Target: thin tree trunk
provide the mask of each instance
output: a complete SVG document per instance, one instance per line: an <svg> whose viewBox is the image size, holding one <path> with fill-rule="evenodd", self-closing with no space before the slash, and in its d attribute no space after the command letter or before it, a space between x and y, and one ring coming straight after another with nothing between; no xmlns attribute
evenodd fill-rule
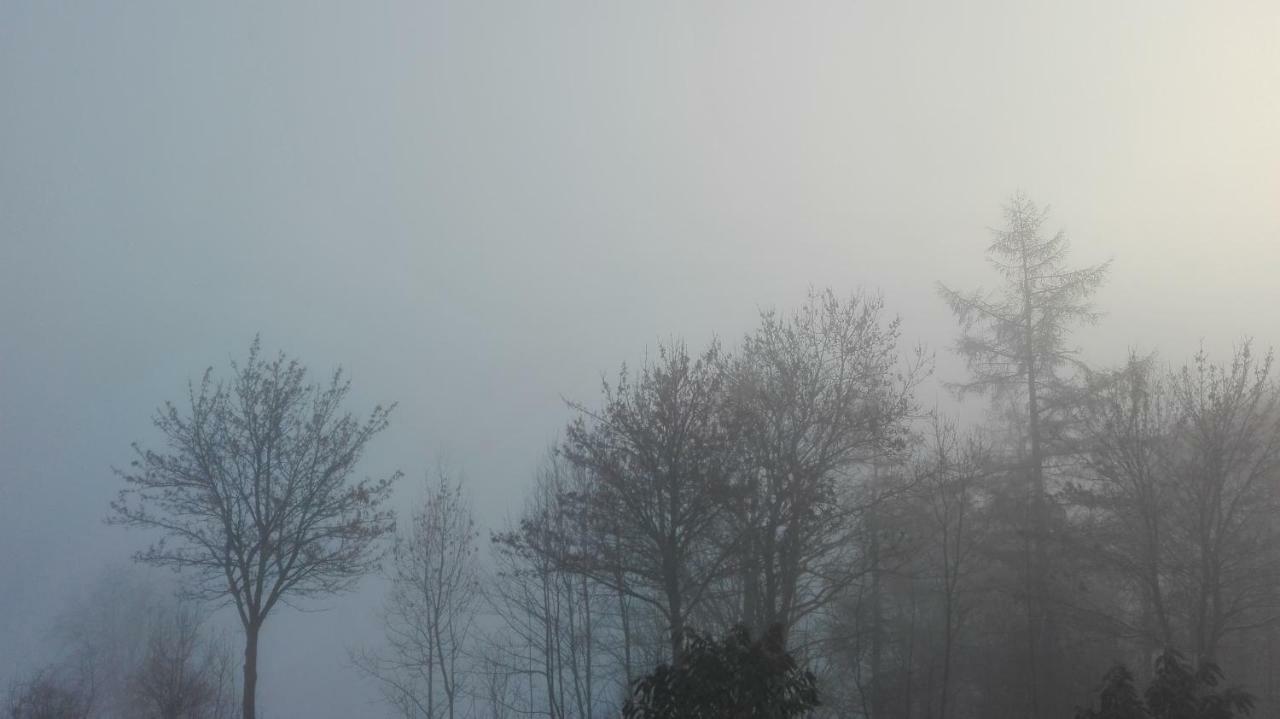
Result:
<svg viewBox="0 0 1280 719"><path fill-rule="evenodd" d="M1042 696L1042 682L1052 674L1048 664L1053 658L1055 638L1051 636L1050 626L1053 621L1046 603L1048 592L1047 582L1048 560L1046 545L1048 523L1039 412L1039 377L1034 343L1036 322L1033 313L1034 301L1025 251L1022 257L1025 348L1025 372L1028 397L1028 437L1030 446L1031 524L1033 563L1028 583L1030 590L1028 609L1030 622L1031 672L1031 719L1040 719L1040 701L1049 697Z"/></svg>
<svg viewBox="0 0 1280 719"><path fill-rule="evenodd" d="M682 654L685 628L685 619L679 572L674 549L675 541L671 539L664 551L663 571L668 605L670 630L671 662L673 666L677 664Z"/></svg>
<svg viewBox="0 0 1280 719"><path fill-rule="evenodd" d="M871 607L871 679L870 683L871 697L872 719L884 719L882 683L882 640L883 624L880 579L880 554L878 526L873 513L869 518L871 537L870 597Z"/></svg>
<svg viewBox="0 0 1280 719"><path fill-rule="evenodd" d="M583 576L581 583L583 600L585 643L585 682L586 706L582 717L590 717L594 707L593 686L593 649L591 599L587 579Z"/></svg>
<svg viewBox="0 0 1280 719"><path fill-rule="evenodd" d="M633 674L631 650L632 650L632 641L630 627L630 619L625 590L625 577L620 561L615 564L614 570L621 627L623 635L623 649L624 669L627 691L630 691ZM621 551L620 532L615 525L614 534L615 545L614 550L615 557L621 557Z"/></svg>
<svg viewBox="0 0 1280 719"><path fill-rule="evenodd" d="M946 719L948 707L948 699L953 649L955 634L955 588L950 582L950 577L944 577L944 582L948 583L944 596L944 636L943 659L940 700L939 719ZM944 562L947 562L946 553L944 548Z"/></svg>
<svg viewBox="0 0 1280 719"><path fill-rule="evenodd" d="M617 594L622 632L623 646L624 671L626 679L626 685L629 692L633 676L632 655L632 642L629 613L625 594L620 589Z"/></svg>
<svg viewBox="0 0 1280 719"><path fill-rule="evenodd" d="M916 585L914 578L909 581L910 619L908 627L907 650L905 660L906 670L904 700L904 719L911 719L913 708L915 668L914 662L916 641L917 606Z"/></svg>
<svg viewBox="0 0 1280 719"><path fill-rule="evenodd" d="M558 709L557 692L557 673L560 668L555 646L556 638L559 633L558 617L553 606L552 591L550 584L553 580L548 573L544 573L541 579L543 599L543 659L545 666L546 688L548 707L548 716L554 719L560 716Z"/></svg>

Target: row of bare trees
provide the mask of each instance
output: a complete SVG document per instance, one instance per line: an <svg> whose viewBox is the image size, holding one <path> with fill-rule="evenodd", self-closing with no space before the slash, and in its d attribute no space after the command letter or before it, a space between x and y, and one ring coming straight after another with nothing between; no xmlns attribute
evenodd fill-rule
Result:
<svg viewBox="0 0 1280 719"><path fill-rule="evenodd" d="M599 404L573 404L576 416L536 476L522 515L507 529L492 535L490 561L482 572L473 523L459 483L443 473L393 552L384 652L359 652L357 664L380 682L405 717L526 714L566 717L602 716L618 710L633 679L681 653L687 629L744 625L759 634L776 625L784 641L796 627L806 627L867 572L856 539L869 515L903 488L866 481L873 466L900 462L909 449L909 424L917 413L912 393L927 367L922 355L903 362L898 350L899 325L885 318L880 298L815 292L799 310L788 315L768 311L734 354L715 343L695 354L678 341L659 347L655 359L604 384Z"/></svg>
<svg viewBox="0 0 1280 719"><path fill-rule="evenodd" d="M208 371L181 408L167 403L155 417L161 449L138 448L111 521L161 534L137 559L184 572L186 597L226 601L236 608L245 637L237 716L255 717L258 641L262 625L280 603L349 589L365 573L382 565L388 581L381 640L352 654L353 664L380 686L389 706L404 717L606 716L616 714L633 682L661 662L677 662L692 632L718 634L737 624L756 637L768 634L815 670L826 714L872 718L1065 717L1086 700L1102 669L1120 657L1136 667L1168 646L1220 664L1258 688L1262 708L1280 706L1280 635L1280 397L1269 354L1259 357L1246 342L1225 365L1202 354L1174 369L1138 356L1116 371L1088 368L1070 342L1072 327L1098 319L1090 300L1108 266L1070 267L1065 235L1045 233L1046 213L1022 195L1014 197L987 253L1001 283L989 293L939 289L962 325L956 351L969 362L970 378L956 386L990 398L989 421L967 429L918 406L914 391L932 367L927 353L901 348L901 330L878 296L815 291L794 312L767 311L740 342L695 350L671 340L637 368L623 367L594 400L570 404L573 419L536 473L520 516L483 542L461 477L441 469L398 534L387 504L399 474L359 481L354 474L370 440L388 426L390 408L377 407L362 421L343 408L350 385L341 373L315 383L296 359L263 356L258 341L225 382ZM185 608L147 625L148 646L123 661L68 660L13 686L11 716L110 716L117 694L128 716L224 717L228 662L206 652L195 615ZM96 667L130 668L127 679Z"/></svg>
<svg viewBox="0 0 1280 719"><path fill-rule="evenodd" d="M730 355L716 343L693 355L679 341L664 346L635 373L624 367L613 382L604 384L599 405L574 404L576 417L537 474L521 517L493 537L483 570L474 522L460 482L442 471L391 553L383 648L356 652L356 664L381 684L389 701L406 716L457 717L486 704L483 714L540 713L556 717L592 717L619 707L633 678L681 652L685 628L742 624L758 629L779 624L785 634L832 602L862 571L849 555L859 518L884 497L859 488L858 475L865 467L899 456L906 450L914 384L922 377L923 361L904 368L898 360L898 323L885 320L879 298L815 292L800 310L787 316L767 311L740 351Z"/></svg>
<svg viewBox="0 0 1280 719"><path fill-rule="evenodd" d="M613 707L639 669L678 657L687 628L780 627L787 642L820 671L829 715L883 717L1065 717L1086 700L1102 669L1119 658L1139 666L1168 646L1226 666L1273 702L1280 671L1270 646L1280 614L1280 524L1274 511L1280 495L1280 397L1268 357L1258 358L1246 342L1222 365L1203 355L1166 370L1150 357L1114 371L1089 369L1069 341L1072 327L1099 318L1090 301L1108 266L1069 267L1066 236L1043 232L1047 214L1023 196L1016 196L988 252L1002 282L994 292L942 291L963 325L957 351L970 362L971 378L957 388L984 392L992 401L987 425L966 430L915 408L912 392L926 365L898 348L898 329L876 298L816 293L794 314L764 313L759 326L731 351L716 343L696 354L673 342L635 372L623 369L595 404L581 403L521 522L494 539L504 570L487 582L519 629L501 642L508 656L538 657L499 665L528 679L529 699L511 707L550 716L592 716Z"/></svg>

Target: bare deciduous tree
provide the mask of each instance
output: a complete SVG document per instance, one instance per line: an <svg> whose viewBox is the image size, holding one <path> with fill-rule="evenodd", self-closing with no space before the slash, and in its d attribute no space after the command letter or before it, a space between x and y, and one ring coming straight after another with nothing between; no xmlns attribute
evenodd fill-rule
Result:
<svg viewBox="0 0 1280 719"><path fill-rule="evenodd" d="M136 567L108 565L89 581L84 592L70 600L55 622L54 633L63 653L58 663L63 674L70 672L89 678L94 688L93 716L103 719L127 719L136 714L133 699L128 690L129 674L143 661L153 615L165 606L166 595Z"/></svg>
<svg viewBox="0 0 1280 719"><path fill-rule="evenodd" d="M493 660L513 674L523 674L540 683L538 696L523 708L527 711L543 710L551 717L597 717L609 702L604 686L608 681L620 697L626 690L625 666L634 640L627 625L626 599L572 568L584 534L570 508L564 505L587 484L580 470L554 454L540 468L517 527L492 537L497 572L487 587L491 607L504 624L504 639L491 655ZM604 618L622 602L620 627L606 627ZM605 674L599 666L608 656L616 659L622 671Z"/></svg>
<svg viewBox="0 0 1280 719"><path fill-rule="evenodd" d="M393 529L393 517L383 506L399 473L383 479L353 481L352 475L369 441L387 425L390 408L377 407L364 422L341 408L350 386L340 369L325 384L307 383L305 367L282 354L270 360L263 357L256 337L244 366L233 362L230 382L215 382L210 368L198 385L189 385L187 409L166 403L154 419L166 447L156 452L134 444L136 458L128 471L116 470L128 485L113 503L113 523L163 532L163 538L135 557L139 561L186 571L192 596L233 602L245 633L242 710L245 719L255 719L258 640L262 624L279 602L347 590L376 563L378 541Z"/></svg>
<svg viewBox="0 0 1280 719"><path fill-rule="evenodd" d="M914 404L912 393L927 369L926 358L919 352L908 368L899 367L897 320L885 321L881 298L855 295L843 301L829 290L812 293L798 311L786 317L771 311L762 314L760 327L746 338L738 358L726 369L731 387L728 393L733 433L744 456L741 491L733 506L735 555L742 584L742 620L757 633L780 624L785 639L794 623L826 605L860 575L848 551L858 514L873 497L860 490L857 474L875 462L888 460L905 448Z"/></svg>
<svg viewBox="0 0 1280 719"><path fill-rule="evenodd" d="M441 466L424 504L413 514L411 529L397 537L389 570L391 586L382 615L386 644L385 651L362 651L353 657L358 667L381 684L385 698L407 718L454 718L461 709L465 695L466 658L470 651L480 599L475 522L461 479L455 479Z"/></svg>
<svg viewBox="0 0 1280 719"><path fill-rule="evenodd" d="M585 471L589 481L587 490L576 496L579 520L588 531L572 562L573 569L660 612L667 623L672 658L680 654L685 625L727 573L730 552L713 541L723 521L726 494L732 486L732 440L720 413L723 385L718 344L692 358L681 343L660 347L656 363L646 364L634 380L623 369L615 386L604 385L603 407L597 411L575 404L580 416L568 428L562 451L568 460Z"/></svg>
<svg viewBox="0 0 1280 719"><path fill-rule="evenodd" d="M235 715L235 692L234 661L224 645L207 634L192 605L177 604L154 612L148 630L145 656L128 678L128 691L133 701L131 715L140 719L232 719Z"/></svg>
<svg viewBox="0 0 1280 719"><path fill-rule="evenodd" d="M206 631L194 605L175 598L163 587L133 568L109 566L93 580L85 593L71 602L56 620L54 634L62 648L62 656L41 673L46 685L55 677L61 687L79 695L92 694L89 715L96 719L226 719L235 715L235 665L225 645Z"/></svg>
<svg viewBox="0 0 1280 719"><path fill-rule="evenodd" d="M1086 553L1099 576L1117 575L1125 589L1137 597L1138 612L1097 592L1076 598L1077 609L1098 617L1117 634L1141 638L1151 650L1179 644L1171 605L1172 557L1166 533L1171 531L1172 473L1176 443L1173 430L1176 421L1166 376L1155 368L1153 358L1132 356L1120 371L1091 374L1086 403L1080 417L1086 478L1069 486L1065 496L1082 510L1076 524Z"/></svg>
<svg viewBox="0 0 1280 719"><path fill-rule="evenodd" d="M976 437L961 440L953 422L934 418L930 440L930 454L921 468L921 483L931 530L925 555L935 565L930 567L939 597L941 620L939 630L941 635L938 719L946 719L951 701L954 659L961 630L971 607L972 575L982 531L976 516L976 496L980 490L979 483L986 473L988 448Z"/></svg>
<svg viewBox="0 0 1280 719"><path fill-rule="evenodd" d="M1192 632L1191 649L1198 657L1215 658L1221 639L1230 633L1250 630L1280 620L1280 528L1274 519L1280 508L1280 393L1272 375L1273 356L1270 352L1259 360L1246 342L1226 365L1216 365L1202 352L1177 373L1172 384L1173 398L1179 413L1181 442L1186 453L1177 478L1178 525L1183 556L1193 561L1189 582L1193 598L1188 617Z"/></svg>
<svg viewBox="0 0 1280 719"><path fill-rule="evenodd" d="M6 699L5 711L7 719L87 719L94 705L94 695L92 677L83 672L68 672L65 667L47 667L34 672L24 680L15 681L10 687Z"/></svg>
<svg viewBox="0 0 1280 719"><path fill-rule="evenodd" d="M1272 375L1272 356L1256 357L1246 342L1226 365L1213 364L1202 351L1189 365L1162 375L1147 361L1131 361L1127 369L1095 385L1086 419L1091 477L1073 489L1072 498L1090 511L1088 524L1097 556L1119 575L1141 601L1138 613L1127 607L1111 607L1108 615L1123 630L1146 639L1151 647L1184 645L1196 656L1214 660L1225 637L1280 622L1280 526L1274 519L1280 508L1280 394Z"/></svg>

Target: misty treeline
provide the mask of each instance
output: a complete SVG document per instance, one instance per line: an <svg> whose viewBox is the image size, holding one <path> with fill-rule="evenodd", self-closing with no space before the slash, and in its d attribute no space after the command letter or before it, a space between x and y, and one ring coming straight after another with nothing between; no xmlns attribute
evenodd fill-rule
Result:
<svg viewBox="0 0 1280 719"><path fill-rule="evenodd" d="M518 517L489 531L475 520L464 475L443 466L428 474L423 500L396 526L385 504L399 475L354 481L367 442L387 426L390 408L377 408L363 421L342 409L348 385L341 373L314 384L294 359L264 357L257 342L226 382L207 372L183 406L165 405L156 416L165 449L139 448L111 520L164 535L137 559L182 570L187 596L235 605L245 634L237 676L228 680L224 656L201 648L187 660L212 704L122 713L100 700L108 680L68 662L36 673L10 691L11 707L44 692L69 712L12 716L226 717L223 695L234 684L237 716L255 716L257 634L277 604L342 591L374 569L388 579L379 636L350 651L350 665L379 687L390 709L403 717L618 717L635 688L652 694L656 666L687 666L690 647L765 646L812 672L821 716L881 719L1066 719L1102 700L1102 717L1172 716L1168 689L1198 708L1178 717L1227 717L1250 706L1241 693L1217 684L1218 670L1251 693L1262 716L1280 708L1280 395L1270 356L1243 339L1229 357L1133 355L1119 367L1089 367L1072 341L1072 329L1101 317L1090 298L1106 279L1108 265L1073 266L1066 237L1049 232L1046 213L1021 194L1010 201L986 255L996 276L991 290L938 289L960 322L954 349L969 365L956 393L984 398L985 420L963 425L915 396L933 369L929 352L904 346L901 326L877 294L815 291L796 309L762 312L757 327L735 342L663 342L644 362L606 375L598 396L575 401L561 438L535 467ZM149 664L141 648L128 676L111 677L112 695L142 702ZM154 627L163 636L198 618L178 611ZM1141 701L1137 684L1154 686Z"/></svg>
<svg viewBox="0 0 1280 719"><path fill-rule="evenodd" d="M232 719L239 716L239 662L231 639L211 628L205 620L206 608L174 596L172 587L127 567L109 566L90 578L86 591L63 609L50 632L49 644L57 650L58 660L25 675L9 687L3 716L14 719L63 719L97 717L169 717L211 719Z"/></svg>

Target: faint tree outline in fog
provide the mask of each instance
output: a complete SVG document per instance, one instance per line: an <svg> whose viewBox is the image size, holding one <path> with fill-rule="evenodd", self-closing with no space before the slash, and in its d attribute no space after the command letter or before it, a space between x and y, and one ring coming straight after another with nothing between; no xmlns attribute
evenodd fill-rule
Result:
<svg viewBox="0 0 1280 719"><path fill-rule="evenodd" d="M71 676L57 667L49 667L34 671L26 678L12 681L7 693L4 708L6 719L86 719L93 710L95 697L94 687L91 678L81 673Z"/></svg>
<svg viewBox="0 0 1280 719"><path fill-rule="evenodd" d="M1073 269L1065 265L1071 246L1063 230L1047 236L1041 231L1049 213L1019 191L1004 207L1005 227L992 230L993 239L986 252L987 261L1003 280L998 290L962 292L938 282L937 289L962 326L954 350L966 360L972 379L955 387L960 392L984 392L1021 403L1025 398L1028 488L1028 526L1024 532L1026 571L1028 662L1030 673L1030 715L1040 717L1045 704L1059 703L1056 697L1042 697L1054 672L1056 619L1052 611L1046 539L1049 521L1048 500L1044 477L1047 438L1052 434L1046 425L1071 394L1056 371L1063 366L1078 366L1075 350L1066 343L1071 324L1092 324L1099 316L1089 299L1105 280L1110 262Z"/></svg>
<svg viewBox="0 0 1280 719"><path fill-rule="evenodd" d="M381 619L387 647L383 650L354 652L351 659L362 672L377 680L387 701L408 718L455 717L465 698L468 654L481 599L476 524L463 482L441 465L434 482L428 482L429 495L413 514L409 530L397 536L387 574L390 584Z"/></svg>
<svg viewBox="0 0 1280 719"><path fill-rule="evenodd" d="M731 514L742 593L740 616L752 632L761 636L772 626L780 625L784 642L797 622L822 610L866 571L854 555L861 521L893 491L867 481L867 467L900 459L908 444L910 422L919 412L912 394L932 368L931 357L917 347L905 363L899 358L900 321L885 318L882 297L857 293L841 299L833 290L811 290L802 306L790 314L762 311L758 328L744 338L742 350L726 364L728 420L742 453L740 488Z"/></svg>
<svg viewBox="0 0 1280 719"><path fill-rule="evenodd" d="M239 716L240 697L236 684L237 670L233 651L220 635L209 631L195 605L176 598L130 567L106 566L86 593L68 606L54 624L52 635L62 647L57 658L11 684L5 719L70 719L77 716L98 719L231 719Z"/></svg>
<svg viewBox="0 0 1280 719"><path fill-rule="evenodd" d="M1090 477L1069 487L1071 500L1090 510L1087 525L1090 549L1097 564L1132 590L1137 607L1115 607L1100 613L1120 631L1140 639L1150 651L1169 646L1186 646L1193 658L1217 661L1224 641L1232 635L1253 632L1280 622L1280 529L1274 522L1280 503L1275 477L1280 476L1280 387L1275 380L1273 352L1256 355L1246 339L1227 362L1214 363L1203 350L1181 367L1159 369L1151 357L1132 356L1123 369L1094 376L1087 411L1082 413Z"/></svg>
<svg viewBox="0 0 1280 719"><path fill-rule="evenodd" d="M134 715L154 719L233 719L236 713L234 656L225 643L207 634L194 606L180 603L154 611L147 633L145 655L129 676L126 689Z"/></svg>

